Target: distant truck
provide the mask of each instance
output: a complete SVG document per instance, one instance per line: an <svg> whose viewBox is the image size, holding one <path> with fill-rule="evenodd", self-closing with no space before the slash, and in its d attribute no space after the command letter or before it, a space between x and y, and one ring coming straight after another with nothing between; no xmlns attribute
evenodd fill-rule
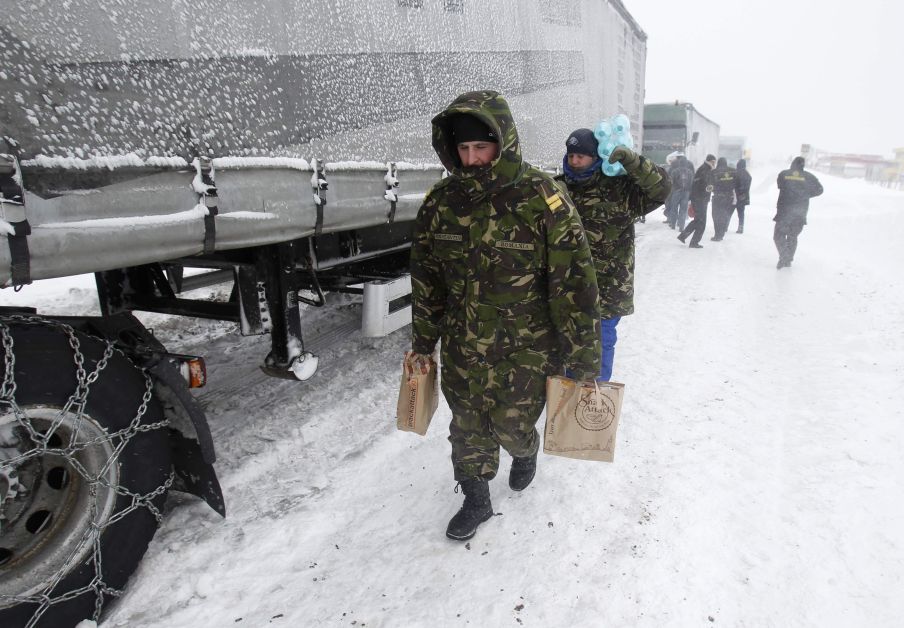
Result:
<svg viewBox="0 0 904 628"><path fill-rule="evenodd" d="M720 136L718 157L725 157L730 167L736 167L738 161L741 159L747 160L747 166L750 167L749 158L749 150L746 145L746 137L740 136Z"/></svg>
<svg viewBox="0 0 904 628"><path fill-rule="evenodd" d="M205 410L189 390L206 381L202 357L171 353L131 312L146 311L235 322L243 335L270 335L269 351L260 367L269 375L306 381L318 364L302 337L302 304L325 305L324 293L362 294L362 335L384 335L411 322L408 264L413 222L425 194L444 174L430 142L430 119L462 91L494 88L509 98L526 160L543 167L561 163L567 133L618 112L627 114L640 142L647 37L619 0L569 0L563 5L512 0L493 2L398 0L382 3L300 0L254 3L241 0L177 3L161 0L133 3L69 0L63 3L4 2L0 54L0 627L69 628L87 618L99 620L103 604L120 594L164 516L163 505L169 490L194 493L223 515L227 507L214 470L215 450ZM94 272L102 315L95 317L45 317L31 308L2 306L4 296L36 280ZM215 301L190 297L194 288L226 282L229 297ZM472 253L485 256L491 245L475 241Z"/></svg>
<svg viewBox="0 0 904 628"><path fill-rule="evenodd" d="M719 151L719 125L697 111L693 104L676 101L672 103L659 103L645 104L644 109L643 140L643 154L659 165L666 165L668 155L680 151L697 167L703 163L707 154L717 155Z"/></svg>

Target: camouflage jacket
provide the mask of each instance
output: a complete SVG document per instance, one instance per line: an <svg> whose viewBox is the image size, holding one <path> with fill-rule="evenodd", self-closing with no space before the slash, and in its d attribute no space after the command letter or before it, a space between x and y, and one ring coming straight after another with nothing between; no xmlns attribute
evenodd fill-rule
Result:
<svg viewBox="0 0 904 628"><path fill-rule="evenodd" d="M550 371L562 363L581 377L598 374L600 356L598 290L586 236L573 204L546 175L522 160L517 133L506 101L495 91L465 93L433 119L433 145L450 175L432 187L418 213L411 254L413 351L429 354L442 337L442 360L465 369L493 364L526 347L547 356L547 364L532 366ZM495 130L501 139L500 154L487 168L476 171L462 169L449 130L449 118L456 113L471 113Z"/></svg>
<svg viewBox="0 0 904 628"><path fill-rule="evenodd" d="M585 181L575 181L561 174L556 178L565 184L578 210L590 243L600 294L600 309L602 318L630 315L634 310L634 220L651 212L664 203L671 190L670 180L665 171L640 155L637 162L626 167L627 175L609 177L598 171Z"/></svg>

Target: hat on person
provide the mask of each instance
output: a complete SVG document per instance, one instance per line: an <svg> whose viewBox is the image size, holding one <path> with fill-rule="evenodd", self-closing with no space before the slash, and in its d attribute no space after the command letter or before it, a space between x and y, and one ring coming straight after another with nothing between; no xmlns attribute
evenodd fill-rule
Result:
<svg viewBox="0 0 904 628"><path fill-rule="evenodd" d="M576 153L596 157L598 156L598 142L594 134L590 129L584 128L579 128L572 132L566 140L566 154L571 154Z"/></svg>
<svg viewBox="0 0 904 628"><path fill-rule="evenodd" d="M716 161L716 157L713 155L712 154L708 154L705 159L706 162L715 161Z"/></svg>
<svg viewBox="0 0 904 628"><path fill-rule="evenodd" d="M805 159L801 156L799 156L794 158L791 164L791 167L797 169L803 169L805 166Z"/></svg>
<svg viewBox="0 0 904 628"><path fill-rule="evenodd" d="M459 114L452 117L450 123L453 139L456 144L464 142L475 141L485 141L499 143L498 135L487 125L475 116L468 114Z"/></svg>

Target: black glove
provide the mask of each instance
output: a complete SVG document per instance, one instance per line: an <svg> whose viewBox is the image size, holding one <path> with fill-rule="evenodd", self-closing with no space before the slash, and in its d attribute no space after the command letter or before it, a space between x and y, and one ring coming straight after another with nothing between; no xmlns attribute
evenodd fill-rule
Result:
<svg viewBox="0 0 904 628"><path fill-rule="evenodd" d="M636 168L639 164L639 157L637 153L631 149L625 146L617 146L612 152L608 160L610 164L621 162L622 166L627 170L630 171Z"/></svg>

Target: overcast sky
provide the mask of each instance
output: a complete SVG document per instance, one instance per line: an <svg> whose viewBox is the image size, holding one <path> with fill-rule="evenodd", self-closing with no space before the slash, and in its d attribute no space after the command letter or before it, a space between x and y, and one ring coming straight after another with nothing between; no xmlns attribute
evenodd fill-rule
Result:
<svg viewBox="0 0 904 628"><path fill-rule="evenodd" d="M645 0L622 0L647 34L646 102L689 101L704 115L720 124L722 135L746 135L752 150L764 156L797 154L803 142L831 151L891 155L893 148L904 146L904 3L898 1L784 0L675 0L668 2Z"/></svg>

